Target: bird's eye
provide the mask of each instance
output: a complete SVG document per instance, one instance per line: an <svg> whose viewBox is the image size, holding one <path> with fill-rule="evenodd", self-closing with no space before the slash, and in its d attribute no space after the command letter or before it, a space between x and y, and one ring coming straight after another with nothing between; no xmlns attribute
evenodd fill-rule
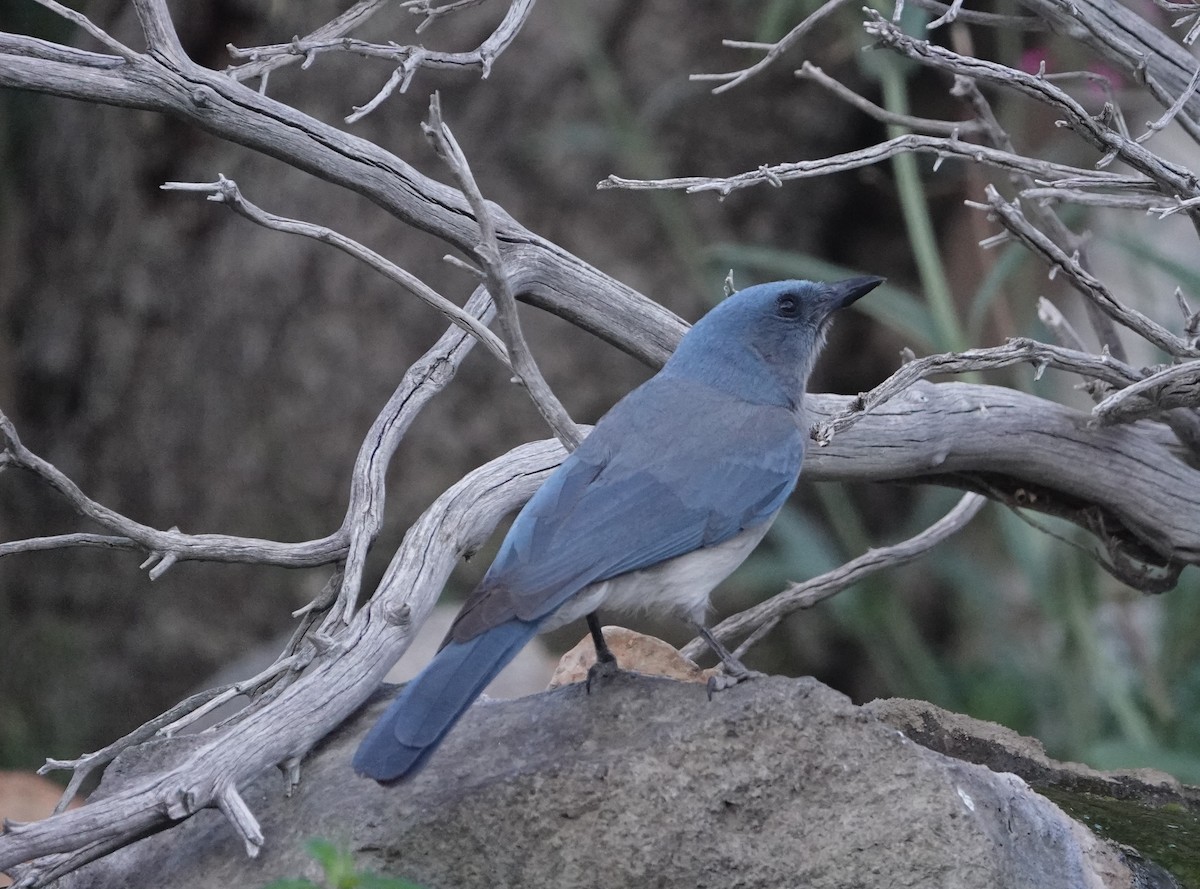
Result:
<svg viewBox="0 0 1200 889"><path fill-rule="evenodd" d="M789 294L783 294L777 298L777 310L780 315L786 318L794 318L798 316L800 309L800 303L796 296Z"/></svg>

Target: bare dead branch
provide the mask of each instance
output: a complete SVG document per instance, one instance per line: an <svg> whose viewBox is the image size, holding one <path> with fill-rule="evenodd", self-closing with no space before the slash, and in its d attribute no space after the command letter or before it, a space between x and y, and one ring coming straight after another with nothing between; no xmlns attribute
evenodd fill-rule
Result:
<svg viewBox="0 0 1200 889"><path fill-rule="evenodd" d="M177 65L187 64L189 59L181 44L171 18L166 0L132 0L132 4L146 40L149 51Z"/></svg>
<svg viewBox="0 0 1200 889"><path fill-rule="evenodd" d="M737 189L764 184L778 185L790 180L817 177L879 163L905 152L933 154L940 159L961 159L1003 170L1025 173L1043 180L1069 178L1073 181L1085 180L1097 186L1152 191L1155 182L1147 176L1121 175L1078 168L948 138L910 134L897 137L867 148L819 159L766 166L726 178L692 176L653 180L626 179L613 174L598 183L598 188L620 188L638 190L683 190L689 193L716 191L722 197Z"/></svg>
<svg viewBox="0 0 1200 889"><path fill-rule="evenodd" d="M289 61L303 60L302 68L308 68L321 53L346 52L369 58L378 58L396 63L397 67L386 83L372 99L364 105L355 107L354 112L345 119L347 123L355 123L374 110L395 92L405 93L420 68L479 68L481 78L487 78L496 59L514 40L533 10L534 0L512 0L506 15L491 34L474 50L462 52L445 52L430 50L420 45L379 44L344 36L371 16L381 4L372 0L365 0L305 38L297 37L287 43L247 48L228 47L233 58L250 59L250 64L227 69L230 74L240 80L263 75ZM411 10L427 16L418 31L447 9L443 7Z"/></svg>
<svg viewBox="0 0 1200 889"><path fill-rule="evenodd" d="M876 120L886 124L902 126L919 133L957 138L978 138L983 132L983 126L977 121L945 121L893 113L871 102L827 74L819 67L805 60L802 67L794 72L797 77L814 81L854 107Z"/></svg>
<svg viewBox="0 0 1200 889"><path fill-rule="evenodd" d="M983 130L983 141L1000 150L1015 153L1016 149L1008 133L1000 123L992 108L991 103L971 78L955 74L951 94L963 100L971 110ZM1063 252L1076 257L1081 265L1086 265L1086 248L1085 239L1077 235L1048 207L1039 202L1029 204L1029 213L1035 223ZM1113 321L1090 301L1084 301L1085 311L1100 343L1107 347L1118 361L1126 361L1124 347L1117 335ZM1009 177L1014 186L1021 191L1032 189L1038 181L1027 173L1012 171Z"/></svg>
<svg viewBox="0 0 1200 889"><path fill-rule="evenodd" d="M1200 361L1191 361L1162 369L1104 398L1093 410L1093 416L1103 423L1127 423L1149 417L1154 417L1166 411L1178 408L1194 408L1200 405Z"/></svg>
<svg viewBox="0 0 1200 889"><path fill-rule="evenodd" d="M1021 0L1021 5L1046 23L1052 30L1085 47L1139 83L1144 83L1163 106L1167 108L1182 91L1195 70L1196 60L1169 35L1125 5L1107 0ZM1200 114L1200 101L1194 96L1186 108L1186 114L1179 117L1181 124Z"/></svg>
<svg viewBox="0 0 1200 889"><path fill-rule="evenodd" d="M264 93L267 77L272 71L303 59L303 68L311 64L312 58L303 53L281 51L260 55L257 48L242 49L231 44L226 47L232 58L245 58L250 60L242 64L226 67L225 73L236 80L245 81L262 77ZM354 5L329 22L316 29L304 38L297 38L292 44L325 43L343 36L366 22L380 9L388 5L393 0L359 0Z"/></svg>
<svg viewBox="0 0 1200 889"><path fill-rule="evenodd" d="M114 38L90 20L86 15L52 0L34 0L39 4L70 22L85 31L103 45L124 59L131 60L137 55L133 50Z"/></svg>
<svg viewBox="0 0 1200 889"><path fill-rule="evenodd" d="M1038 17L1029 15L1007 15L969 10L958 8L954 20L968 24L977 24L982 26L1029 31L1044 31L1048 29L1046 24ZM948 13L952 6L937 0L906 0L919 8L942 15ZM932 23L926 27L933 28Z"/></svg>
<svg viewBox="0 0 1200 889"><path fill-rule="evenodd" d="M221 175L216 183L167 182L160 187L164 190L194 192L208 195L206 199L227 205L240 215L268 229L310 238L331 245L353 257L400 286L439 312L452 323L474 336L498 359L505 368L511 370L508 355L503 342L474 316L468 313L416 277L365 246L327 227L268 213L245 198L235 182Z"/></svg>
<svg viewBox="0 0 1200 889"><path fill-rule="evenodd" d="M250 562L288 567L310 567L328 563L340 557L345 545L337 534L302 543L287 544L274 541L214 534L189 535L178 532L164 532L140 524L107 508L88 497L68 478L51 464L27 449L21 442L14 426L7 416L0 412L0 433L6 441L4 451L6 463L27 470L40 478L58 492L78 514L97 523L148 552L171 552L180 558L228 562ZM0 555L47 548L51 539L63 545L102 545L93 536L61 535L54 538L38 538L32 546L29 541L5 544Z"/></svg>
<svg viewBox="0 0 1200 889"><path fill-rule="evenodd" d="M1077 257L1068 255L1048 237L1030 224L1018 206L1004 200L992 185L986 187L987 202L984 206L990 209L1009 232L1034 252L1041 255L1054 267L1062 271L1073 286L1115 322L1133 331L1168 354L1177 357L1197 357L1200 353L1184 339L1177 336L1136 310L1122 304L1109 290L1106 285L1082 266Z"/></svg>
<svg viewBox="0 0 1200 889"><path fill-rule="evenodd" d="M961 498L955 507L940 520L912 538L899 543L873 549L833 570L804 582L795 583L761 603L721 621L710 630L721 642L729 642L740 635L749 634L733 654L739 658L773 629L782 619L799 610L808 609L876 573L908 564L962 529L977 515L987 501L981 494L968 493ZM707 651L703 638L695 638L682 648L680 653L693 660Z"/></svg>
<svg viewBox="0 0 1200 889"><path fill-rule="evenodd" d="M497 305L498 320L508 346L511 366L519 381L526 389L538 410L552 431L568 450L573 450L583 440L580 432L541 374L520 326L516 302L496 236L491 207L484 199L472 174L465 155L442 117L438 93L431 97L429 121L424 128L440 158L447 164L471 206L480 227L480 242L474 252L481 262L488 290Z"/></svg>
<svg viewBox="0 0 1200 889"><path fill-rule="evenodd" d="M416 32L420 33L439 18L467 8L481 5L488 0L453 0L438 6L434 4L434 0L405 0L400 5L408 10L411 14L423 16L424 20L415 28Z"/></svg>
<svg viewBox="0 0 1200 889"><path fill-rule="evenodd" d="M130 62L115 56L89 55L90 64L69 64L47 57L47 42L12 34L0 36L0 86L39 91L71 98L170 114L219 137L284 160L297 169L365 196L399 220L441 238L467 253L477 244L478 228L461 193L423 175L402 160L370 142L327 125L251 89L225 75L180 59L146 54ZM676 315L526 229L497 207L493 213L514 292L524 301L561 316L653 366L663 363L687 327Z"/></svg>
<svg viewBox="0 0 1200 889"><path fill-rule="evenodd" d="M1195 2L1171 2L1171 0L1154 0L1156 6L1168 12L1185 14L1172 23L1172 27L1179 27L1191 23L1192 27L1183 39L1184 43L1190 45L1200 36L1200 9Z"/></svg>
<svg viewBox="0 0 1200 889"><path fill-rule="evenodd" d="M70 548L97 548L138 550L142 548L134 541L126 537L88 533L74 533L25 539L0 544L0 557L18 553Z"/></svg>
<svg viewBox="0 0 1200 889"><path fill-rule="evenodd" d="M1184 108L1200 86L1200 67L1197 67L1196 71L1185 88L1159 119L1147 123L1147 131L1134 141L1142 144L1149 140L1152 136L1164 129L1182 114Z"/></svg>
<svg viewBox="0 0 1200 889"><path fill-rule="evenodd" d="M937 354L907 362L887 379L869 392L858 394L845 412L813 427L812 438L821 448L829 445L835 437L857 423L869 412L907 390L917 382L938 375L975 373L1025 363L1035 365L1035 380L1048 367L1079 374L1085 378L1099 380L1116 388L1121 388L1143 379L1139 372L1107 355L1097 356L1024 338L1012 338L1004 346L973 349L958 353Z"/></svg>
<svg viewBox="0 0 1200 889"><path fill-rule="evenodd" d="M864 26L868 33L877 38L881 44L895 49L929 67L1014 90L1062 112L1069 127L1086 141L1101 151L1120 158L1136 170L1156 182L1164 194L1190 198L1200 196L1200 180L1189 170L1152 153L1142 145L1101 123L1089 114L1070 96L1047 80L1000 64L958 54L928 42L911 38L876 12L868 10L869 20Z"/></svg>
<svg viewBox="0 0 1200 889"><path fill-rule="evenodd" d="M370 603L339 635L339 644L331 656L315 659L302 676L281 693L274 706L258 709L218 732L163 741L165 767L159 772L110 795L36 823L14 826L0 837L0 871L28 862L18 885L36 886L151 831L192 815L209 806L233 803L227 817L243 819L238 828L253 841L255 834L229 793L274 764L300 757L360 705L407 646L414 627L423 622L461 553L475 549L503 515L529 496L564 454L556 442L523 446L467 476L439 498L409 532ZM412 616L410 621L396 624L399 614Z"/></svg>
<svg viewBox="0 0 1200 889"><path fill-rule="evenodd" d="M1162 218L1188 208L1181 206L1181 202L1169 206L1163 196L1108 194L1048 186L1035 186L1018 192L1018 198L1027 204L1036 202L1043 206L1059 203L1069 203L1100 208L1137 210L1156 215Z"/></svg>
<svg viewBox="0 0 1200 889"><path fill-rule="evenodd" d="M995 497L1007 491L1019 505L1065 518L1103 536L1109 551L1122 549L1165 562L1192 563L1197 555L1180 535L1191 537L1178 516L1145 499L1167 496L1175 510L1191 511L1183 501L1200 501L1200 492L1185 489L1200 477L1172 431L1158 424L1128 424L1105 426L1089 423L1090 415L1013 390L968 384L919 382L870 411L867 421L841 433L828 447L811 449L804 470L808 479L935 481L963 488L969 479L986 479L989 487L967 487ZM817 428L853 408L856 398L830 397L808 405L812 421ZM1097 477L1110 469L1118 474L1108 480L1127 492L1097 491ZM1036 428L1018 420L1024 411L1040 412ZM890 446L899 446L904 455L882 453ZM1135 433L1136 439L1107 437ZM1138 586L1137 578L1131 574L1126 581ZM1153 512L1154 524L1142 524Z"/></svg>
<svg viewBox="0 0 1200 889"><path fill-rule="evenodd" d="M711 91L715 94L729 90L749 79L771 65L778 58L798 43L811 30L842 7L848 4L851 0L828 0L824 4L811 14L777 42L772 44L765 44L748 41L728 40L722 41L723 45L729 47L765 51L765 56L752 66L736 71L724 73L693 74L688 78L693 81L714 81L720 83Z"/></svg>

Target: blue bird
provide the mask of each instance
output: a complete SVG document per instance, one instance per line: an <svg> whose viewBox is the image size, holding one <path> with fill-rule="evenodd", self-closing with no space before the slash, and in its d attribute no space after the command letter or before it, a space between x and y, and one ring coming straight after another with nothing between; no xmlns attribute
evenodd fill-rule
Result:
<svg viewBox="0 0 1200 889"><path fill-rule="evenodd" d="M401 692L360 744L352 763L358 774L392 783L419 768L475 698L533 636L586 616L597 650L597 669L610 671L617 666L600 633L596 609L672 611L691 619L721 657L729 685L750 675L702 626L710 591L745 559L762 538L798 480L808 434L803 404L807 382L835 312L882 284L882 277L858 277L831 284L792 280L747 287L718 304L689 331L659 373L618 402L521 509L484 578L466 600L436 657Z"/></svg>

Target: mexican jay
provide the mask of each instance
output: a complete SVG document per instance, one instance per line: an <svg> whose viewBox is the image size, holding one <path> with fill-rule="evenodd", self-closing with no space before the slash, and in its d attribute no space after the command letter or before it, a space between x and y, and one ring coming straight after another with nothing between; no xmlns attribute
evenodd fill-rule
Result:
<svg viewBox="0 0 1200 889"><path fill-rule="evenodd" d="M534 635L587 616L597 648L598 666L616 666L599 633L596 609L674 611L701 626L711 590L737 567L760 541L797 482L809 432L803 406L807 381L835 312L883 283L880 277L861 277L830 284L791 280L748 287L718 304L687 333L662 371L619 401L522 508L485 576L465 602L436 657L399 695L363 740L352 761L358 774L391 783L418 769L473 700ZM735 681L749 673L705 632Z"/></svg>

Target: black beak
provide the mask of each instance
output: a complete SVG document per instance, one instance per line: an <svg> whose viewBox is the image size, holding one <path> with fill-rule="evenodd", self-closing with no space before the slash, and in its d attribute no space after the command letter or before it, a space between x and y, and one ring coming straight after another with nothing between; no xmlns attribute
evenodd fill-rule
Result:
<svg viewBox="0 0 1200 889"><path fill-rule="evenodd" d="M826 298L831 312L846 307L885 282L885 278L874 276L862 276L848 279L826 285Z"/></svg>

